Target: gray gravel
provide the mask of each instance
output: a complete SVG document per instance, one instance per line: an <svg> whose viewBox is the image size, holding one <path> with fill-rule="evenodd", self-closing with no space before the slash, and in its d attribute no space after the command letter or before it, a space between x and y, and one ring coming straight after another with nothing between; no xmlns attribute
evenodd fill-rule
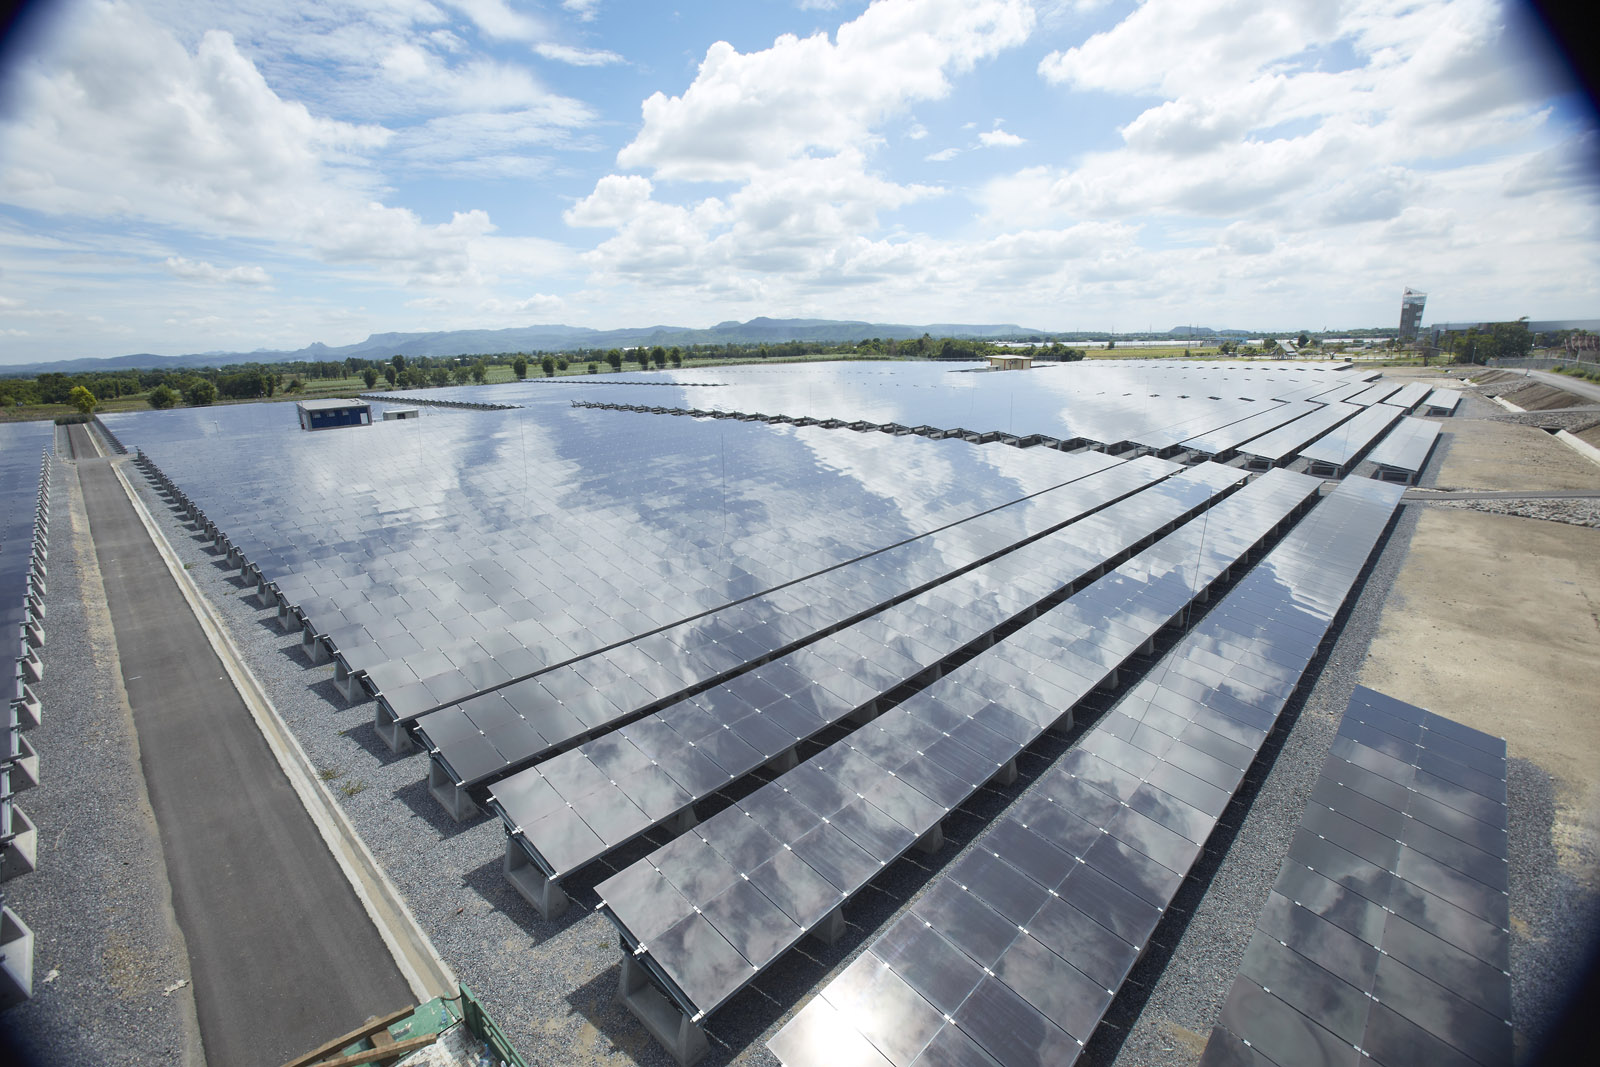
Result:
<svg viewBox="0 0 1600 1067"><path fill-rule="evenodd" d="M1600 500L1592 499L1544 500L1540 499L1511 500L1438 501L1433 506L1456 508L1496 514L1509 515L1561 522L1574 525L1600 528Z"/></svg>
<svg viewBox="0 0 1600 1067"><path fill-rule="evenodd" d="M41 724L28 734L41 759L40 785L21 795L20 803L38 829L38 869L5 884L7 902L36 933L32 998L0 1018L18 1051L40 1064L83 1065L178 1063L199 1061L187 959L171 913L164 861L145 793L132 726L124 701L97 570L82 567L77 548L87 547L81 512L74 514L69 501L77 479L72 464L56 461L46 605L45 675L38 691L43 707Z"/></svg>

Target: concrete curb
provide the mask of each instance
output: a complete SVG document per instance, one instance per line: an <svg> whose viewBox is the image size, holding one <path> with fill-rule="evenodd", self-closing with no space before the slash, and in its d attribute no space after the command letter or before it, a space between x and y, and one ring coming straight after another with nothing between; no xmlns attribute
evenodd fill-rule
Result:
<svg viewBox="0 0 1600 1067"><path fill-rule="evenodd" d="M1513 413L1526 413L1524 409L1511 402L1506 400L1499 396L1489 398L1492 402Z"/></svg>
<svg viewBox="0 0 1600 1067"><path fill-rule="evenodd" d="M1556 439L1560 441L1594 463L1600 466L1600 449L1584 441L1564 428L1555 435Z"/></svg>
<svg viewBox="0 0 1600 1067"><path fill-rule="evenodd" d="M439 955L398 891L319 777L297 739L283 722L216 615L192 581L122 470L123 464L112 459L112 467L158 551L257 724L276 759L389 950L399 970L420 1003L438 996L456 996L459 987L455 974Z"/></svg>

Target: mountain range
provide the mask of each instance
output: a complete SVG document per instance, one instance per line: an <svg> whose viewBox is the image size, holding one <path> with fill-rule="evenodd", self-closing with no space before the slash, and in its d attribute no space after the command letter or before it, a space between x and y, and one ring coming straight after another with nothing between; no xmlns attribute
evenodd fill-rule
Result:
<svg viewBox="0 0 1600 1067"><path fill-rule="evenodd" d="M348 357L386 360L396 354L412 357L620 348L643 345L750 344L802 341L837 343L877 338L903 340L923 336L987 339L1045 336L1049 333L1012 324L975 325L943 323L912 325L817 319L778 319L759 317L742 323L729 320L705 329L661 325L638 328L602 330L561 325L537 325L496 330L463 330L416 333L378 333L357 344L333 347L317 342L295 351L205 352L173 356L145 353L0 367L0 374L29 375L44 372L74 373L130 369L178 369L207 366L305 361L341 361Z"/></svg>

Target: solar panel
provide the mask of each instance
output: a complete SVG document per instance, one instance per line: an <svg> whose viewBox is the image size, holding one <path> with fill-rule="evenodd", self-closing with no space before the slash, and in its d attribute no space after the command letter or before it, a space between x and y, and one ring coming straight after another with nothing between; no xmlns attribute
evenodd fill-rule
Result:
<svg viewBox="0 0 1600 1067"><path fill-rule="evenodd" d="M1331 431L1342 423L1358 414L1360 409L1349 403L1330 403L1326 407L1253 439L1239 447L1239 451L1268 465L1277 465L1298 454L1305 446Z"/></svg>
<svg viewBox="0 0 1600 1067"><path fill-rule="evenodd" d="M982 976L945 992L940 1032L952 1029L999 1061L1073 1063L1165 909L1353 584L1397 505L1402 490L1372 482L1342 484L1290 532L1095 728L982 836L969 852L871 946L868 952L915 990L935 981L918 959L899 959L893 947L909 937L939 936L968 958ZM846 1007L833 992L843 973L777 1033L768 1046L789 1067L830 1063L829 1044L816 1039L821 1019L841 1041L873 1040L854 1020L871 1014L872 1004ZM1242 676L1213 669L1210 680L1196 680L1197 670L1220 650L1254 653L1254 679L1280 683L1271 691L1257 689ZM1021 1002L1032 1014L1012 1008L1031 1040L1017 1042L993 1022L996 1004ZM1290 612L1309 621L1305 635L1254 620ZM1014 950L1022 955L1013 986L994 965ZM988 921L988 939L957 932ZM1034 929L1064 931L1043 942ZM1072 937L1074 931L1092 930L1094 938Z"/></svg>
<svg viewBox="0 0 1600 1067"><path fill-rule="evenodd" d="M1458 390L1442 387L1433 390L1422 404L1423 413L1432 416L1449 416L1454 414L1458 407L1463 394Z"/></svg>
<svg viewBox="0 0 1600 1067"><path fill-rule="evenodd" d="M1200 1062L1218 1066L1240 1062L1304 1063L1320 1055L1385 1064L1511 1062L1511 1044L1504 741L1358 685L1349 702L1332 749L1308 803L1296 841L1256 922L1256 932ZM1432 795L1439 772L1471 784L1473 814L1442 803Z"/></svg>
<svg viewBox="0 0 1600 1067"><path fill-rule="evenodd" d="M1394 424L1402 418L1401 409L1387 404L1377 403L1366 408L1336 428L1300 450L1300 455L1310 460L1310 472L1342 475Z"/></svg>
<svg viewBox="0 0 1600 1067"><path fill-rule="evenodd" d="M1383 437L1367 456L1377 467L1376 476L1386 480L1396 480L1409 484L1426 465L1440 434L1440 425L1424 419L1405 417Z"/></svg>
<svg viewBox="0 0 1600 1067"><path fill-rule="evenodd" d="M1380 402L1384 404L1400 408L1404 412L1409 413L1425 400L1433 390L1427 385L1420 383L1407 384Z"/></svg>

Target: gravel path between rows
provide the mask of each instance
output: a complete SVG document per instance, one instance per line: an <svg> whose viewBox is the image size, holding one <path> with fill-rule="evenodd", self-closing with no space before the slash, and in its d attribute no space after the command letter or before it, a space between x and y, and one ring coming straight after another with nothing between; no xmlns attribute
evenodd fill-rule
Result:
<svg viewBox="0 0 1600 1067"><path fill-rule="evenodd" d="M47 587L41 723L27 735L41 757L40 785L21 795L20 803L38 829L38 868L6 884L6 901L36 933L32 997L3 1016L6 1035L23 1062L62 1066L201 1063L186 952L172 915L164 859L148 801L100 581L80 506L73 508L77 472L70 462L55 460Z"/></svg>

